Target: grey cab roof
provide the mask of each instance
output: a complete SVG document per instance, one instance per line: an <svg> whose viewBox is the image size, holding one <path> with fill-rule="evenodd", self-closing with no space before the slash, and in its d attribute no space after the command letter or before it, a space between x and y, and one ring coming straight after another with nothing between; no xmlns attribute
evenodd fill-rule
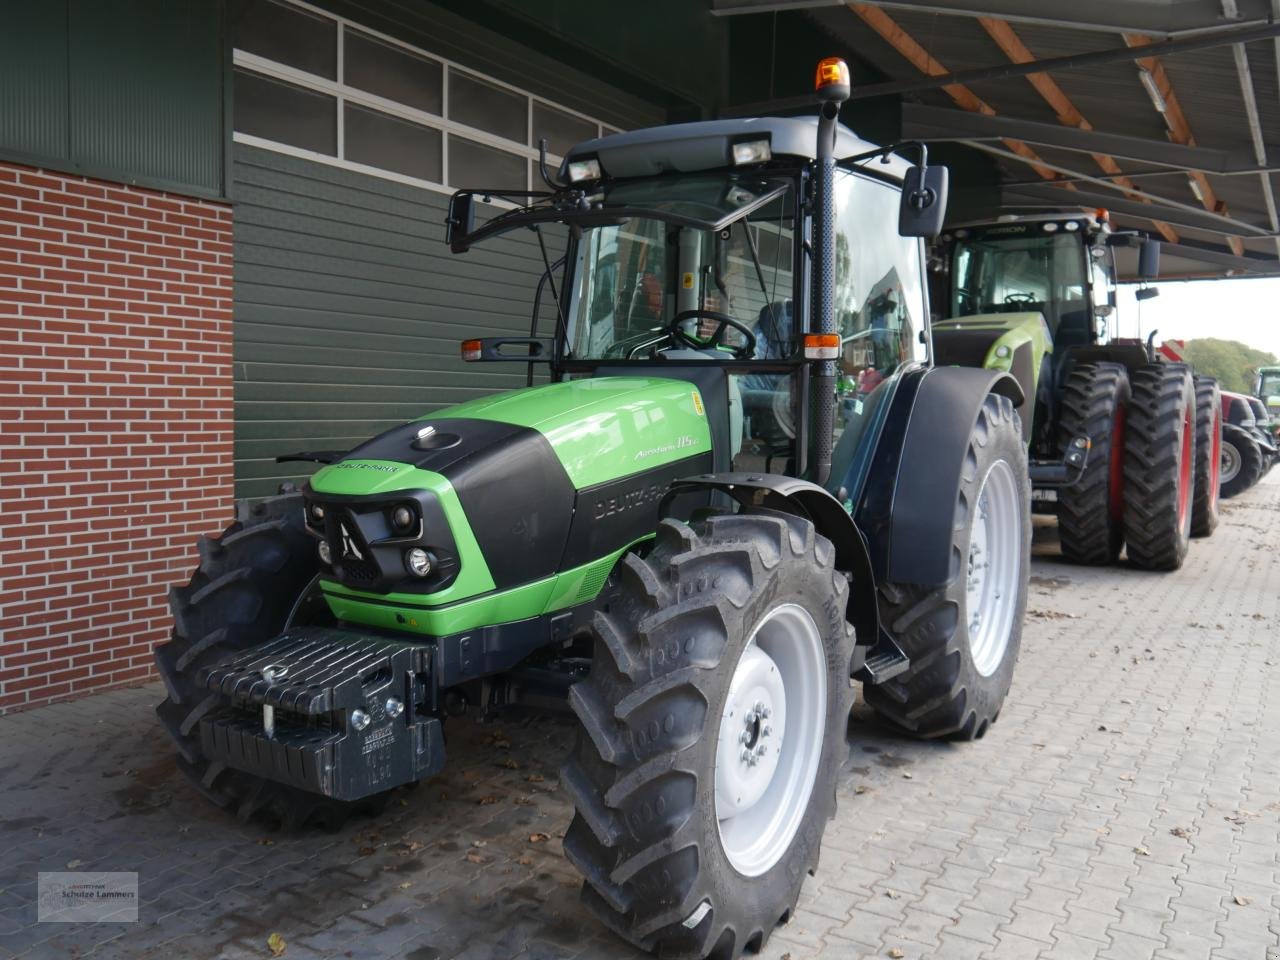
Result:
<svg viewBox="0 0 1280 960"><path fill-rule="evenodd" d="M562 164L562 178L571 160L593 156L598 157L605 173L615 177L656 175L667 172L687 172L732 166L732 145L743 141L769 138L773 156L793 156L811 160L816 157L817 117L768 117L715 120L667 125L624 132L582 142L570 149ZM841 124L837 129L836 157L840 158L872 151L878 146L859 137ZM902 158L893 157L887 165L877 165L877 172L901 179L908 165Z"/></svg>

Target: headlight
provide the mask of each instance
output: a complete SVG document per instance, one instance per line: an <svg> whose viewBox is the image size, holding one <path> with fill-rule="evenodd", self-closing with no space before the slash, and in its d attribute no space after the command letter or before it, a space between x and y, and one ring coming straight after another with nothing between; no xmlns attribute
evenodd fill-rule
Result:
<svg viewBox="0 0 1280 960"><path fill-rule="evenodd" d="M425 577L429 575L433 567L431 555L423 548L413 548L405 552L405 563L408 570L414 575L420 577Z"/></svg>
<svg viewBox="0 0 1280 960"><path fill-rule="evenodd" d="M415 524L416 514L411 508L405 505L401 505L394 508L391 513L391 523L395 532L402 534L411 532Z"/></svg>
<svg viewBox="0 0 1280 960"><path fill-rule="evenodd" d="M769 139L763 139L736 143L732 145L733 163L739 165L766 162L771 159L771 148Z"/></svg>
<svg viewBox="0 0 1280 960"><path fill-rule="evenodd" d="M568 164L567 170L570 181L574 183L600 179L602 175L602 169L599 160L595 158L573 161Z"/></svg>

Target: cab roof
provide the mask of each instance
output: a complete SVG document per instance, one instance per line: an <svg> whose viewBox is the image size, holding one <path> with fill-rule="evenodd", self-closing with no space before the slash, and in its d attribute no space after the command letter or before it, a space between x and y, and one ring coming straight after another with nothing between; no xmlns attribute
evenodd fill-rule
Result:
<svg viewBox="0 0 1280 960"><path fill-rule="evenodd" d="M774 117L715 120L658 126L615 134L582 142L570 149L562 161L561 176L566 177L568 164L574 160L597 157L606 176L615 177L651 176L669 172L687 172L733 167L732 146L739 142L768 139L773 157L786 156L811 160L816 158L817 117L778 118ZM875 151L879 146L859 137L841 124L837 128L836 159ZM887 164L876 163L875 172L900 181L910 164L892 154Z"/></svg>

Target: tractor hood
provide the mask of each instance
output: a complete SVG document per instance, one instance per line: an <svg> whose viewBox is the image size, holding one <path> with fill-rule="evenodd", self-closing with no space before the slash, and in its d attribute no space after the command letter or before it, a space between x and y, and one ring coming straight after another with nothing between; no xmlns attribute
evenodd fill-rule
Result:
<svg viewBox="0 0 1280 960"><path fill-rule="evenodd" d="M685 381L635 377L607 377L559 383L503 393L449 407L392 429L352 450L339 462L317 472L310 483L315 491L366 495L401 489L414 482L414 468L448 475L478 457L495 455L518 445L519 438L532 439L552 452L574 488L580 489L711 451L710 430L698 390ZM506 471L504 480L518 486L521 478L503 456L495 456L495 468Z"/></svg>
<svg viewBox="0 0 1280 960"><path fill-rule="evenodd" d="M320 584L335 614L343 620L437 635L534 616L594 597L620 553L656 530L658 504L674 479L712 470L711 433L700 393L687 381L639 377L604 377L512 391L436 411L429 416L394 427L316 472L304 489L309 530L327 543L329 574ZM414 574L405 559L415 549L431 556L430 572ZM390 519L407 509L416 522L395 529Z"/></svg>

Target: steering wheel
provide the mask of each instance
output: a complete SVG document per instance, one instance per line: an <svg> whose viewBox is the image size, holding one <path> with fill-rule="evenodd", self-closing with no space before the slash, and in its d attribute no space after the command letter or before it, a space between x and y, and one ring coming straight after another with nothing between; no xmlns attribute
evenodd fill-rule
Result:
<svg viewBox="0 0 1280 960"><path fill-rule="evenodd" d="M1007 304L1032 304L1037 302L1035 295L1030 293L1013 292L1006 295L1004 302Z"/></svg>
<svg viewBox="0 0 1280 960"><path fill-rule="evenodd" d="M741 346L730 348L736 359L751 359L755 354L757 339L754 333L745 325L731 316L721 312L704 309L690 309L678 313L664 331L675 341L695 350L704 350L724 345L724 332L730 326L744 335L746 342ZM706 318L716 321L718 325L712 335L704 340L687 333L681 326L684 322L698 318Z"/></svg>

